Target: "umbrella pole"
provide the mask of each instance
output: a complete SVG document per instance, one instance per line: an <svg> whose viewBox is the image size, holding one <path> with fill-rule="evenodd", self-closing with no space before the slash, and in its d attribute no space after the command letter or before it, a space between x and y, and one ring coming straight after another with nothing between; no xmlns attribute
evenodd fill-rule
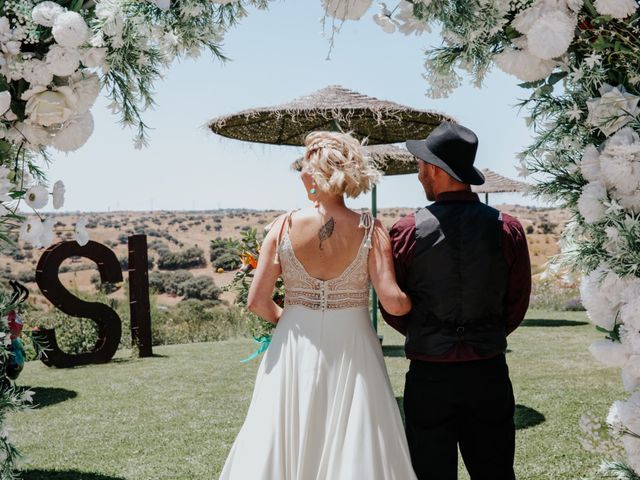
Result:
<svg viewBox="0 0 640 480"><path fill-rule="evenodd" d="M372 296L371 311L371 321L375 331L378 331L377 325L378 303L377 295L374 288L371 287ZM372 191L371 203L371 207L374 223L377 216L377 186L374 184Z"/></svg>
<svg viewBox="0 0 640 480"><path fill-rule="evenodd" d="M488 206L489 202L489 197L488 192L485 192L485 204L487 204Z"/></svg>

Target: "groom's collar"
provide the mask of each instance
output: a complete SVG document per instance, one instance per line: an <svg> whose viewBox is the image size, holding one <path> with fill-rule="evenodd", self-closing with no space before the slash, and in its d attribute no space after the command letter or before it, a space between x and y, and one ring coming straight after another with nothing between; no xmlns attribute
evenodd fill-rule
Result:
<svg viewBox="0 0 640 480"><path fill-rule="evenodd" d="M468 201L466 202L480 201L480 200L477 194L471 191L451 191L447 192L442 192L438 194L436 198L436 202L447 201Z"/></svg>

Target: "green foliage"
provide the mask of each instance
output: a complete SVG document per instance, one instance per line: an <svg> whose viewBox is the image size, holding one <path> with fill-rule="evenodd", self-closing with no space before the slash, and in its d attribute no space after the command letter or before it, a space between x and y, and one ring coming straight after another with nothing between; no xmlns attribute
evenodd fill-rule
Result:
<svg viewBox="0 0 640 480"><path fill-rule="evenodd" d="M242 250L242 243L235 239L229 238L219 238L211 241L210 246L210 260L212 265L215 269L220 268L227 270L234 270L240 267L241 263L240 255Z"/></svg>
<svg viewBox="0 0 640 480"><path fill-rule="evenodd" d="M173 270L206 266L206 261L203 250L197 247L191 247L182 251L176 252L169 251L168 249L160 251L157 261L158 268L165 270Z"/></svg>
<svg viewBox="0 0 640 480"><path fill-rule="evenodd" d="M164 311L156 310L152 318L152 333L154 345L198 342L217 341L244 336L252 329L255 318L247 315L242 308L221 306L215 302L203 301L189 299L181 302L174 308Z"/></svg>
<svg viewBox="0 0 640 480"><path fill-rule="evenodd" d="M222 290L216 286L214 280L208 276L197 276L182 283L178 289L178 293L186 299L211 300L212 301L218 299Z"/></svg>
<svg viewBox="0 0 640 480"><path fill-rule="evenodd" d="M41 310L31 312L29 318L30 323L39 327L51 328L55 328L57 342L60 348L65 352L71 354L75 354L88 351L95 346L98 336L98 330L95 322L89 319L73 317L65 314L56 308L53 308L47 312ZM33 359L35 355L35 351L31 349L27 349L29 359Z"/></svg>

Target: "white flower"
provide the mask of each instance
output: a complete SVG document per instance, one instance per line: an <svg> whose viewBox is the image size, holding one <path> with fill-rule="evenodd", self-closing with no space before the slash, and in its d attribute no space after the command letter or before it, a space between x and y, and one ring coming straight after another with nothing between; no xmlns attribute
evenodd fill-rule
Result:
<svg viewBox="0 0 640 480"><path fill-rule="evenodd" d="M623 292L622 297L623 304L620 313L621 320L627 325L633 328L635 332L640 331L640 279L636 278L629 284Z"/></svg>
<svg viewBox="0 0 640 480"><path fill-rule="evenodd" d="M49 192L44 186L40 185L35 185L27 190L24 197L25 201L31 208L35 209L39 209L44 207L48 202Z"/></svg>
<svg viewBox="0 0 640 480"><path fill-rule="evenodd" d="M4 92L0 92L0 115L2 115L9 111L11 103L11 95L9 91L2 91Z"/></svg>
<svg viewBox="0 0 640 480"><path fill-rule="evenodd" d="M517 172L518 172L518 177L525 178L529 177L531 173L529 169L525 164L521 163L515 167Z"/></svg>
<svg viewBox="0 0 640 480"><path fill-rule="evenodd" d="M20 398L21 401L30 403L33 401L33 397L36 393L32 390L26 390L21 393Z"/></svg>
<svg viewBox="0 0 640 480"><path fill-rule="evenodd" d="M640 195L638 191L628 195L618 193L619 201L621 206L636 213L640 213Z"/></svg>
<svg viewBox="0 0 640 480"><path fill-rule="evenodd" d="M625 401L619 403L617 410L619 421L631 431L637 434L640 434L640 392L635 392Z"/></svg>
<svg viewBox="0 0 640 480"><path fill-rule="evenodd" d="M571 108L565 111L565 115L570 119L575 121L579 121L582 115L582 112L580 108L574 103Z"/></svg>
<svg viewBox="0 0 640 480"><path fill-rule="evenodd" d="M327 15L343 20L357 20L361 18L369 8L373 2L373 0L323 0L323 5L327 14Z"/></svg>
<svg viewBox="0 0 640 480"><path fill-rule="evenodd" d="M601 175L600 162L600 154L594 145L588 145L584 150L580 165L580 169L583 176L587 181L592 182L599 180Z"/></svg>
<svg viewBox="0 0 640 480"><path fill-rule="evenodd" d="M87 244L89 240L89 235L85 228L87 221L85 217L81 217L76 223L75 228L75 238L77 242L81 247Z"/></svg>
<svg viewBox="0 0 640 480"><path fill-rule="evenodd" d="M395 21L389 17L385 15L378 13L373 16L374 22L380 26L384 32L391 34L396 31L397 25Z"/></svg>
<svg viewBox="0 0 640 480"><path fill-rule="evenodd" d="M585 64L589 69L593 69L595 66L600 64L602 60L602 56L594 52L584 59Z"/></svg>
<svg viewBox="0 0 640 480"><path fill-rule="evenodd" d="M101 67L105 64L107 52L107 47L91 47L83 50L81 54L81 62L85 67L92 68Z"/></svg>
<svg viewBox="0 0 640 480"><path fill-rule="evenodd" d="M540 18L544 14L550 10L554 10L546 2L537 0L528 8L518 13L512 22L512 26L521 33L527 34L532 27Z"/></svg>
<svg viewBox="0 0 640 480"><path fill-rule="evenodd" d="M426 21L417 19L413 14L414 8L412 4L405 0L401 0L398 6L398 12L395 17L396 23L400 23L398 28L400 32L406 35L410 35L412 33L419 35L425 32L431 32L429 25ZM391 12L389 12L389 17Z"/></svg>
<svg viewBox="0 0 640 480"><path fill-rule="evenodd" d="M50 246L54 241L56 236L54 231L55 219L51 217L47 217L42 224L42 230L40 235L38 239L34 244L37 248L46 248Z"/></svg>
<svg viewBox="0 0 640 480"><path fill-rule="evenodd" d="M83 113L92 107L101 90L101 83L97 74L86 72L78 72L71 77L70 84L71 89L76 97L76 103L75 107L77 113Z"/></svg>
<svg viewBox="0 0 640 480"><path fill-rule="evenodd" d="M607 366L621 368L627 363L629 356L629 352L626 346L618 342L606 339L593 342L588 349L596 360Z"/></svg>
<svg viewBox="0 0 640 480"><path fill-rule="evenodd" d="M78 50L74 48L68 48L55 44L50 47L46 57L46 63L51 73L58 76L68 76L75 72L78 68L80 63L80 54Z"/></svg>
<svg viewBox="0 0 640 480"><path fill-rule="evenodd" d="M556 66L556 62L539 58L524 50L519 50L509 47L502 52L498 54L494 57L494 61L499 68L505 72L512 75L525 82L530 82L540 80L548 77Z"/></svg>
<svg viewBox="0 0 640 480"><path fill-rule="evenodd" d="M623 444L627 455L628 464L635 472L640 471L640 439L629 435L626 435L622 437Z"/></svg>
<svg viewBox="0 0 640 480"><path fill-rule="evenodd" d="M639 6L636 0L595 0L594 5L599 14L612 16L617 19L623 19L633 14Z"/></svg>
<svg viewBox="0 0 640 480"><path fill-rule="evenodd" d="M600 167L603 175L608 184L615 187L616 191L624 195L633 195L637 190L640 185L640 138L637 133L628 127L624 127L612 136L605 142L602 153L600 157Z"/></svg>
<svg viewBox="0 0 640 480"><path fill-rule="evenodd" d="M615 327L616 318L622 299L622 295L627 285L628 281L619 277L615 273L601 267L582 277L580 288L581 297L583 304L587 310L588 316L592 323L605 329L611 331Z"/></svg>
<svg viewBox="0 0 640 480"><path fill-rule="evenodd" d="M65 188L64 184L60 179L54 183L52 194L53 201L53 205L54 209L59 209L63 207L65 198Z"/></svg>
<svg viewBox="0 0 640 480"><path fill-rule="evenodd" d="M38 218L30 218L25 221L22 225L19 232L19 239L26 242L31 243L37 242L40 237L43 228L42 223Z"/></svg>
<svg viewBox="0 0 640 480"><path fill-rule="evenodd" d="M155 4L158 8L165 11L169 9L170 8L171 0L151 0L151 2Z"/></svg>
<svg viewBox="0 0 640 480"><path fill-rule="evenodd" d="M34 147L49 144L50 140L49 134L45 128L41 126L27 121L28 122L17 122L12 128L7 131L7 138L13 143L19 144L26 140L28 144Z"/></svg>
<svg viewBox="0 0 640 480"><path fill-rule="evenodd" d="M32 85L43 85L45 86L49 84L53 81L53 75L49 69L48 65L44 61L37 59L31 59L25 63L23 70L23 78Z"/></svg>
<svg viewBox="0 0 640 480"><path fill-rule="evenodd" d="M93 132L94 128L94 123L92 115L89 110L79 115L72 117L67 124L64 129L56 133L52 140L52 145L60 151L68 152L77 150L84 145Z"/></svg>
<svg viewBox="0 0 640 480"><path fill-rule="evenodd" d="M574 13L579 13L582 8L584 3L583 0L567 0L567 5L571 11L576 12Z"/></svg>
<svg viewBox="0 0 640 480"><path fill-rule="evenodd" d="M604 185L599 181L589 182L584 188L578 202L578 208L580 213L584 218L587 223L594 223L603 220L605 216L605 209L603 202L607 200L607 191Z"/></svg>
<svg viewBox="0 0 640 480"><path fill-rule="evenodd" d="M604 248L609 254L614 255L619 254L622 248L622 238L619 232L616 228L611 226L606 226L605 231L607 238L603 245Z"/></svg>
<svg viewBox="0 0 640 480"><path fill-rule="evenodd" d="M622 86L618 87L614 87L608 84L604 84L600 89L601 96L587 101L587 107L589 112L586 123L599 128L605 136L609 136L632 120L640 111L638 104L640 97L627 93Z"/></svg>
<svg viewBox="0 0 640 480"><path fill-rule="evenodd" d="M565 53L569 47L574 37L575 28L577 23L575 16L566 13L561 10L556 10L543 15L532 25L527 34L527 43L529 52L538 57L547 60L559 57Z"/></svg>
<svg viewBox="0 0 640 480"><path fill-rule="evenodd" d="M72 11L67 11L57 16L52 29L52 33L55 40L58 44L64 47L74 48L79 46L88 41L89 35L89 29L84 19L79 13Z"/></svg>
<svg viewBox="0 0 640 480"><path fill-rule="evenodd" d="M47 27L53 27L54 24L57 17L65 11L61 5L52 1L43 1L35 6L32 11L32 18L35 23Z"/></svg>
<svg viewBox="0 0 640 480"><path fill-rule="evenodd" d="M28 100L25 108L25 112L28 116L30 121L39 125L48 126L62 124L68 120L75 111L75 100L69 87L61 87L56 91L44 91L33 96Z"/></svg>

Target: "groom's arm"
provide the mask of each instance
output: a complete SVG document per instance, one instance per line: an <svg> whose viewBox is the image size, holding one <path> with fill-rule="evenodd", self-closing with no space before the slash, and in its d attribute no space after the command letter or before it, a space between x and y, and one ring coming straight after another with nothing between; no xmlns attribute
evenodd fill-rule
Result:
<svg viewBox="0 0 640 480"><path fill-rule="evenodd" d="M529 252L525 233L523 227L517 219L503 212L502 216L503 224L503 251L509 270L507 289L505 300L506 314L506 331L507 335L511 333L521 324L527 311L529 303L531 290L531 269Z"/></svg>
<svg viewBox="0 0 640 480"><path fill-rule="evenodd" d="M395 223L389 232L392 248L396 280L401 289L406 292L406 280L408 269L415 244L415 215L412 213L402 218ZM405 335L407 331L408 315L398 316L392 315L385 311L381 303L378 303L380 310L385 321L393 328Z"/></svg>

